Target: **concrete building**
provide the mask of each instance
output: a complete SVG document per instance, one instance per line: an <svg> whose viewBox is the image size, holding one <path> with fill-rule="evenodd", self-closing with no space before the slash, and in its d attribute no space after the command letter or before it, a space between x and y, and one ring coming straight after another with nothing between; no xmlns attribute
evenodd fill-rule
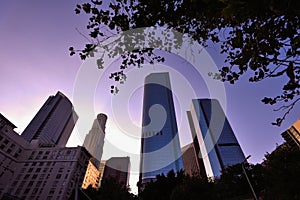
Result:
<svg viewBox="0 0 300 200"><path fill-rule="evenodd" d="M240 146L230 125L218 101L213 99L193 99L192 102L189 120L190 120L190 124L196 133L197 139L196 143L198 143L200 148L199 156L203 159L205 170L207 177L213 178L221 176L221 171L226 167L240 163L244 161L245 157ZM193 130L192 135L193 137Z"/></svg>
<svg viewBox="0 0 300 200"><path fill-rule="evenodd" d="M101 161L102 156L103 152L104 141L105 135L105 129L107 118L108 117L104 114L100 113L94 121L91 129L87 135L86 136L83 145L91 154L91 155L99 161Z"/></svg>
<svg viewBox="0 0 300 200"><path fill-rule="evenodd" d="M183 164L181 154L175 110L170 80L168 73L152 73L145 78L143 103L142 124L141 155L140 168L140 181L141 185L155 179L157 174L166 174L173 169L175 173L183 168Z"/></svg>
<svg viewBox="0 0 300 200"><path fill-rule="evenodd" d="M83 189L86 189L90 184L92 187L97 189L99 187L100 179L100 170L99 172L100 163L97 159L93 158L92 157L89 161L89 162L85 175L84 180L82 186Z"/></svg>
<svg viewBox="0 0 300 200"><path fill-rule="evenodd" d="M27 127L21 136L14 131L15 125L12 123L0 113L0 199L20 199L24 200L41 199L59 199L63 200L68 199L73 195L81 188L88 163L91 156L87 150L83 147L64 147L77 120L77 116L74 111L71 102L59 91L55 97L50 97Z"/></svg>
<svg viewBox="0 0 300 200"><path fill-rule="evenodd" d="M49 147L41 145L41 143L30 143L24 139L13 130L15 126L1 115L0 138L0 199L21 199L25 200L40 199L68 199L73 192L81 186L90 155L84 147Z"/></svg>
<svg viewBox="0 0 300 200"><path fill-rule="evenodd" d="M104 142L105 134L105 130L107 118L108 117L104 114L100 113L94 121L91 129L87 135L86 136L83 145L90 153L93 157L89 163L88 169L85 176L84 183L82 186L84 189L88 187L88 185L92 185L93 188L98 188L100 185L100 177L101 173L99 169L100 167L100 161L102 157L103 151Z"/></svg>
<svg viewBox="0 0 300 200"><path fill-rule="evenodd" d="M129 185L130 167L130 158L128 157L113 157L106 161L103 174L102 181L104 181L107 179L113 178L116 179L117 182L123 186L126 187Z"/></svg>
<svg viewBox="0 0 300 200"><path fill-rule="evenodd" d="M300 148L300 119L298 119L291 127L281 134L283 138L284 138L286 142L291 148L295 150L299 150Z"/></svg>
<svg viewBox="0 0 300 200"><path fill-rule="evenodd" d="M49 145L53 145L61 147L65 146L68 140L78 118L78 117L73 108L73 106L69 99L63 94L61 92L57 92L56 96L50 96L23 132L21 136L29 142L38 139L41 143Z"/></svg>
<svg viewBox="0 0 300 200"><path fill-rule="evenodd" d="M101 185L101 183L103 179L104 172L106 160L102 160L100 161L99 174L99 188Z"/></svg>

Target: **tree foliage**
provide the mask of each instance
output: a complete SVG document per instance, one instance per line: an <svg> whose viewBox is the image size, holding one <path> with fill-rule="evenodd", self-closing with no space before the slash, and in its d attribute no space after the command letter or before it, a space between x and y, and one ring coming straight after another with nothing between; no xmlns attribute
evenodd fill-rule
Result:
<svg viewBox="0 0 300 200"><path fill-rule="evenodd" d="M263 97L262 103L279 106L276 110L284 112L273 124L280 126L288 113L292 110L299 100L300 90L300 61L299 57L300 49L299 21L300 13L300 2L296 0L254 0L250 1L246 0L115 0L105 5L105 1L91 0L91 2L78 5L75 10L76 14L84 13L90 16L87 26L89 33L89 43L81 50L76 50L71 46L69 50L71 55L78 53L82 60L93 55L93 51L99 46L112 57L120 55L122 60L119 71L111 74L110 78L122 83L127 79L125 70L129 67L139 67L145 63L163 62L164 58L154 53L153 49L158 48L168 52L172 48L179 48L185 38L177 38L169 32L163 32L164 38L163 40L149 30L122 35L112 43L102 44L105 40L130 30L145 27L162 27L168 30L178 31L186 37L193 39L205 47L210 43L220 44L220 53L226 55L223 66L219 66L219 73L209 74L214 78L233 84L243 75L248 74L250 82L257 82L268 79L281 78L286 82L278 90L278 95L274 97ZM97 62L99 68L103 68L103 56L100 56ZM146 35L148 40L144 41Z"/></svg>
<svg viewBox="0 0 300 200"><path fill-rule="evenodd" d="M221 177L215 179L214 181L197 175L193 176L189 176L182 171L175 173L171 171L166 175L157 175L156 180L145 184L144 189L136 196L130 193L129 189L123 187L114 179L108 179L102 183L98 190L88 187L79 197L86 199L87 195L90 199L113 200L198 200L201 196L201 199L230 199L234 200L241 199L251 199L253 196L247 180L242 168L242 164L226 167L222 172ZM298 181L300 178L300 151L289 148L286 144L278 146L272 153L266 153L264 161L260 164L256 164L242 163L256 195L260 199L300 199L300 192L298 186Z"/></svg>
<svg viewBox="0 0 300 200"><path fill-rule="evenodd" d="M109 178L111 179L106 179L101 183L101 187L99 189L95 189L90 186L86 189L85 188L84 192L89 198L94 200L98 199L105 200L136 200L138 199L134 194L130 193L130 192L129 188L125 187L124 187L117 182L114 178Z"/></svg>

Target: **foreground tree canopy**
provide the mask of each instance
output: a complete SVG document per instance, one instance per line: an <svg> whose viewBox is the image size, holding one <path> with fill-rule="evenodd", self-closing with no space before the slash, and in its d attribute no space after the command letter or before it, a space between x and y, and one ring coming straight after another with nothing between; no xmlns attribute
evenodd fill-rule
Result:
<svg viewBox="0 0 300 200"><path fill-rule="evenodd" d="M296 0L194 0L116 0L109 2L96 0L76 6L75 10L76 14L84 13L90 17L86 27L89 33L88 42L82 50L70 47L70 55L78 53L82 60L94 55L95 47L100 47L104 50L97 61L98 68L103 68L104 62L104 51L109 57L121 56L120 71L112 72L110 78L122 84L126 79L126 69L130 67L139 67L143 64L148 63L164 62L164 58L154 53L155 48L167 51L180 48L185 38L191 38L204 47L212 43L218 44L220 48L220 53L226 56L223 66L219 66L219 72L210 74L213 78L233 84L246 73L250 76L249 81L254 82L280 77L285 83L278 90L278 95L273 97L265 97L261 100L266 104L277 105L277 111L283 111L273 124L280 126L285 117L295 106L299 102L300 89L300 61L299 57L300 49L299 23L300 11L300 1ZM150 29L137 30L142 27L159 27L163 29L163 40ZM183 33L183 38L176 37L172 31ZM116 35L120 35L111 42L104 42ZM112 93L117 88L112 87Z"/></svg>
<svg viewBox="0 0 300 200"><path fill-rule="evenodd" d="M182 171L175 174L172 170L166 175L162 174L157 176L155 181L147 183L141 193L137 196L132 194L129 189L121 186L113 179L109 179L103 182L98 190L89 187L80 194L79 199L122 200L187 200L210 199L230 199L234 200L241 199L253 199L253 195L241 164L239 164L225 168L220 178L215 180L214 182L206 178L202 178L196 175L192 176L187 175ZM300 199L300 193L298 183L300 176L300 153L299 149L295 150L291 149L288 145L284 144L277 147L275 151L266 154L264 162L255 165L246 163L243 164L246 173L256 195L260 199Z"/></svg>

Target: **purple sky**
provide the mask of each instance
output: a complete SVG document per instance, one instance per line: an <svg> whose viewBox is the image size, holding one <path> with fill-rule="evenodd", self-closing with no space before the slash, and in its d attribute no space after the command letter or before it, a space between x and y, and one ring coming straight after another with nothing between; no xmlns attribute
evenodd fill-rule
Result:
<svg viewBox="0 0 300 200"><path fill-rule="evenodd" d="M87 22L87 17L79 15L75 15L74 10L76 4L71 1L60 1L56 0L48 1L29 0L25 1L0 1L0 81L1 85L0 112L10 120L18 127L17 131L21 132L30 121L48 97L55 94L58 90L62 92L72 100L74 86L77 74L82 62L77 56L70 57L68 50L69 46L81 47L87 40L76 32L75 28L79 28L83 33ZM281 86L286 80L276 79L272 81L264 81L260 83L248 83L246 76L234 85L225 84L227 101L226 113L238 140L246 156L251 155L250 162L254 163L261 162L266 152L270 152L275 148L276 143L281 144L283 141L280 134L299 118L299 104L287 118L281 127L272 126L271 122L275 120L279 113L272 111L273 107L265 106L260 100L265 96L273 96L278 94ZM109 94L109 81L101 78L100 83L101 87L107 89L107 93L97 93L100 86L96 89L95 99L101 106L95 104L95 113L102 112L109 113L109 103L105 96ZM68 145L73 146L81 145L82 139L73 134ZM214 48L207 49L217 64L221 64L220 57ZM130 104L130 110L133 120L138 122L141 114L139 109L134 110ZM190 134L188 129L188 137L180 136L182 146L190 142ZM140 101L138 97L142 89L133 94L131 101ZM109 130L109 123L107 129L108 134L116 130ZM88 122L87 128L91 126L92 121ZM198 84L194 80L192 84Z"/></svg>

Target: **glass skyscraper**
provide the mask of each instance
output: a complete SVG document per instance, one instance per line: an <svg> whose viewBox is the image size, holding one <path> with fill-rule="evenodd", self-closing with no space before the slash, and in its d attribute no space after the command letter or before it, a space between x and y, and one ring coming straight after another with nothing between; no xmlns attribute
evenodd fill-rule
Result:
<svg viewBox="0 0 300 200"><path fill-rule="evenodd" d="M68 140L78 118L78 117L73 108L71 101L61 92L57 92L56 96L50 96L29 124L25 129L21 135L24 139L30 142L33 140L39 140L42 144L59 146L60 147L64 147Z"/></svg>
<svg viewBox="0 0 300 200"><path fill-rule="evenodd" d="M173 169L175 173L183 168L183 164L181 154L175 111L171 87L169 75L166 71L165 73L152 73L145 78L143 103L142 126L141 153L140 170L140 183L143 184L151 180L155 180L156 175L161 174L166 174Z"/></svg>
<svg viewBox="0 0 300 200"><path fill-rule="evenodd" d="M202 156L207 177L211 177L212 178L220 176L223 169L229 166L243 162L245 159L245 157L240 146L228 121L218 101L214 99L193 99L191 107L191 117L189 118L190 124L195 132L197 137L200 149L200 156Z"/></svg>

